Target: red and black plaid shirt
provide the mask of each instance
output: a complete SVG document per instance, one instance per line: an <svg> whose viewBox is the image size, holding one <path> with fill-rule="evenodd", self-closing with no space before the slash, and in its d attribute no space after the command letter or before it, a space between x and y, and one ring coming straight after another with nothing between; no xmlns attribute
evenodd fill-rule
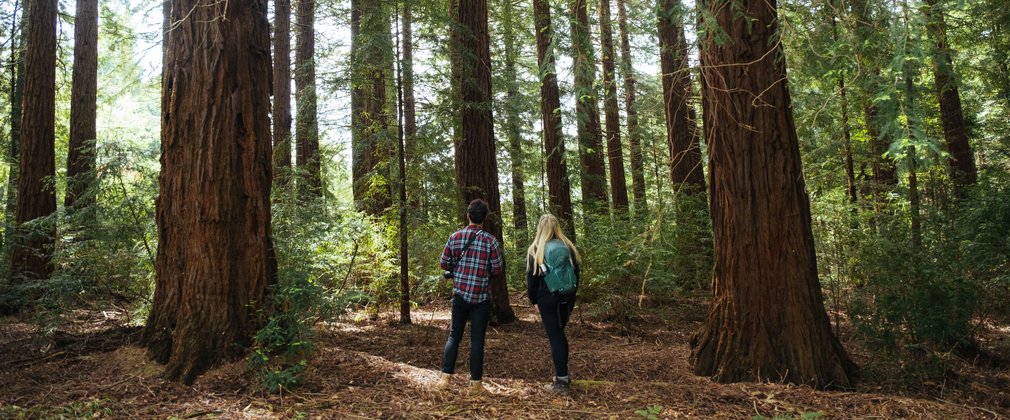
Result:
<svg viewBox="0 0 1010 420"><path fill-rule="evenodd" d="M480 303L491 298L490 276L501 274L503 265L501 246L494 236L482 230L477 226L471 225L451 235L443 251L440 262L442 269L447 270L452 262L457 261L454 276L453 293L459 295L466 301L470 303ZM475 237L473 241L463 254L462 251L471 237Z"/></svg>

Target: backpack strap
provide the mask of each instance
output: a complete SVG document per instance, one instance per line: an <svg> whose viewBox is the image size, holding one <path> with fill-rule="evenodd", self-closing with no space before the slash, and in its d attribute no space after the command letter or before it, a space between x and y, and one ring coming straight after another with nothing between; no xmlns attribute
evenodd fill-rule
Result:
<svg viewBox="0 0 1010 420"><path fill-rule="evenodd" d="M453 267L450 272L454 274L459 264L466 252L474 241L478 235L479 231L473 234L468 240L461 251L459 257L453 265Z"/></svg>

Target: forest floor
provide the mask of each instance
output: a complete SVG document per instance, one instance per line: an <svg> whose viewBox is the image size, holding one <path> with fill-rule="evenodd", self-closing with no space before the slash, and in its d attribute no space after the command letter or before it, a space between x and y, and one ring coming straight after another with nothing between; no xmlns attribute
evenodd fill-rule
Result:
<svg viewBox="0 0 1010 420"><path fill-rule="evenodd" d="M690 336L704 320L705 302L687 301L664 305L664 312L621 323L605 322L577 309L569 326L573 391L569 397L555 396L543 388L551 374L549 347L538 318L529 306L515 305L520 321L488 329L484 379L489 392L483 395L466 392L468 338L464 338L458 368L449 391L433 391L450 318L444 301L415 308L412 325L398 325L389 313L375 322L351 315L340 321L319 326L315 353L302 387L279 396L261 391L242 360L210 370L191 387L158 379L161 367L146 358L144 350L134 344L138 329L127 327L124 311L77 311L68 316L69 323L48 340L43 353L33 325L21 323L12 318L0 319L0 418L391 418L465 417L470 418L796 418L1010 418L1010 370L956 358L940 377L899 375L878 357L869 355L843 328L842 340L856 362L864 367L862 383L852 391L818 391L808 387L768 383L719 384L691 373L688 362ZM994 331L994 339L1006 340L1006 332Z"/></svg>

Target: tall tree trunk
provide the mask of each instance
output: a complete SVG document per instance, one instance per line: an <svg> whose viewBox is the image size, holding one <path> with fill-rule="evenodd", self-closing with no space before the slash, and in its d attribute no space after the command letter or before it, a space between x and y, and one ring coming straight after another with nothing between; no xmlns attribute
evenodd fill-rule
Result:
<svg viewBox="0 0 1010 420"><path fill-rule="evenodd" d="M425 184L419 180L420 171L411 171L411 168L415 169L424 160L420 158L417 143L416 101L414 89L413 50L413 34L412 30L413 16L411 1L403 1L402 16L403 26L402 30L403 56L402 64L403 78L402 84L403 92L403 114L404 120L403 125L405 140L405 159L408 170L408 181L407 194L411 207L418 209L421 205L421 198L426 194L423 190Z"/></svg>
<svg viewBox="0 0 1010 420"><path fill-rule="evenodd" d="M10 119L11 123L10 136L10 142L6 157L9 168L5 200L5 218L6 224L4 228L5 240L10 241L15 237L14 233L19 165L19 149L21 134L22 103L24 86L25 56L24 50L26 41L25 30L27 23L27 6L22 6L20 20L17 16L17 6L12 14L12 30L16 38L12 38L10 68L11 77L10 88ZM11 248L5 246L5 250Z"/></svg>
<svg viewBox="0 0 1010 420"><path fill-rule="evenodd" d="M614 57L615 53L614 47L610 5L610 0L600 0L598 7L599 23L601 30L601 56L603 67L603 75L602 79L605 97L604 101L607 147L610 181L610 189L614 207L618 212L627 211L628 207L628 198L622 145L620 133L620 122L617 96L616 73Z"/></svg>
<svg viewBox="0 0 1010 420"><path fill-rule="evenodd" d="M824 387L851 387L856 369L831 331L818 278L808 198L805 191L798 144L786 80L785 59L780 44L772 41L779 35L775 2L750 0L731 6L729 0L705 0L701 5L706 27L721 27L729 42L717 42L711 30L703 41L701 57L704 113L711 182L711 211L715 243L715 266L713 272L713 302L704 329L691 340L691 360L695 374L711 375L721 382L773 380ZM761 104L754 104L754 93L762 92Z"/></svg>
<svg viewBox="0 0 1010 420"><path fill-rule="evenodd" d="M892 156L885 156L893 140L891 135L883 131L885 116L881 115L881 111L872 99L886 89L880 70L881 52L872 39L877 32L887 29L876 26L883 19L877 19L866 0L851 0L851 7L856 21L854 30L856 49L856 60L862 79L862 88L865 97L863 105L864 117L870 139L871 164L873 183L872 189L877 205L881 204L887 191L893 189L897 182L896 164Z"/></svg>
<svg viewBox="0 0 1010 420"><path fill-rule="evenodd" d="M636 213L643 214L647 211L646 187L645 183L643 157L638 122L635 87L636 83L631 54L625 0L617 0L618 14L618 24L621 41L621 71L623 75L628 138L630 151L630 163L632 175L632 188Z"/></svg>
<svg viewBox="0 0 1010 420"><path fill-rule="evenodd" d="M662 79L664 95L664 108L666 119L667 140L670 150L670 172L675 191L683 190L693 194L704 191L705 183L702 166L698 131L693 108L690 102L692 89L687 57L687 49L682 20L682 7L679 0L661 0L657 11L660 46Z"/></svg>
<svg viewBox="0 0 1010 420"><path fill-rule="evenodd" d="M56 0L37 0L29 2L27 29L27 44L25 52L25 77L22 106L19 172L15 219L17 229L12 264L12 278L17 279L48 279L53 271L52 256L56 233L55 220L38 220L52 217L56 210L55 191L50 181L55 174L55 95L57 44L56 26L58 5Z"/></svg>
<svg viewBox="0 0 1010 420"><path fill-rule="evenodd" d="M966 198L967 188L977 182L977 170L967 133L957 82L957 76L953 67L952 56L952 49L947 42L944 10L938 0L926 0L922 7L927 20L927 30L933 41L933 70L941 114L941 119L948 151L950 156L949 162L955 195L959 198Z"/></svg>
<svg viewBox="0 0 1010 420"><path fill-rule="evenodd" d="M505 53L504 64L504 75L507 84L505 109L506 115L506 134L508 138L512 181L512 193L514 213L513 222L515 233L516 249L522 249L528 242L526 201L525 192L525 177L523 167L525 160L522 147L520 111L522 99L518 96L516 63L519 53L516 47L516 39L514 17L514 4L510 1L503 5L502 23Z"/></svg>
<svg viewBox="0 0 1010 420"><path fill-rule="evenodd" d="M275 185L285 194L291 186L292 155L291 144L291 128L292 124L291 105L291 60L290 56L291 40L291 0L275 0L274 5L273 78L273 137L274 143L273 158Z"/></svg>
<svg viewBox="0 0 1010 420"><path fill-rule="evenodd" d="M358 129L357 143L352 144L352 173L353 191L356 207L373 216L379 215L392 205L391 161L394 149L393 144L395 136L392 118L393 108L388 100L387 82L392 80L393 48L389 25L390 8L382 2L366 1L359 3L360 23L354 56L356 73L352 75L352 84L360 87L360 108L357 121L351 121Z"/></svg>
<svg viewBox="0 0 1010 420"><path fill-rule="evenodd" d="M456 181L465 203L478 198L484 199L490 207L490 213L484 224L484 230L491 233L503 244L501 211L496 158L496 144L493 130L491 68L486 0L450 0L450 17L453 22L450 39L450 52L453 77L453 87L460 111L460 126L454 139ZM499 323L513 322L516 318L510 305L504 268L502 274L492 277L492 318Z"/></svg>
<svg viewBox="0 0 1010 420"><path fill-rule="evenodd" d="M398 221L400 300L400 324L411 324L410 309L409 257L407 234L407 203L406 185L407 179L404 140L404 119L403 70L407 56L401 59L400 52L400 27L398 22L396 29L396 83L397 105L397 129L398 193ZM404 26L409 28L409 4L403 16ZM394 0L395 13L394 18L399 19L399 0Z"/></svg>
<svg viewBox="0 0 1010 420"><path fill-rule="evenodd" d="M296 162L299 174L298 192L302 200L322 197L322 190L320 163L315 61L314 57L315 51L315 0L298 0L296 14L295 94L296 106L295 136L296 140Z"/></svg>
<svg viewBox="0 0 1010 420"><path fill-rule="evenodd" d="M909 204L911 227L911 243L913 248L917 249L921 248L922 241L921 228L921 215L920 211L921 203L918 186L916 144L919 140L916 135L916 126L919 122L915 104L917 95L913 78L920 72L916 62L906 58L903 63L902 71L905 101L903 107L906 135L908 142L908 166ZM913 43L908 4L907 0L902 0L902 9L904 24L904 43L907 49Z"/></svg>
<svg viewBox="0 0 1010 420"><path fill-rule="evenodd" d="M575 79L576 112L580 162L581 188L584 208L592 213L608 214L608 204L606 170L602 153L603 149L598 104L598 94L595 86L596 70L586 0L568 0L570 7L570 20Z"/></svg>
<svg viewBox="0 0 1010 420"><path fill-rule="evenodd" d="M75 39L70 124L70 133L67 162L67 190L65 198L65 206L70 211L90 206L95 202L96 174L96 144L97 132L96 128L97 108L98 24L98 0L77 0L75 23Z"/></svg>
<svg viewBox="0 0 1010 420"><path fill-rule="evenodd" d="M856 204L858 198L851 141L851 135L849 123L849 119L847 93L845 82L845 72L843 71L838 80L839 92L840 96L841 120L843 139L843 149L847 183L847 196L850 204ZM837 28L837 19L836 14L838 9L832 4L833 13L831 19L833 42L839 42Z"/></svg>
<svg viewBox="0 0 1010 420"><path fill-rule="evenodd" d="M157 215L159 242L156 264L156 292L143 339L154 359L167 364L163 377L189 383L216 362L232 357L237 349L250 345L268 286L276 280L276 266L271 237L270 189L271 185L270 85L270 33L265 2L240 2L205 4L197 0L173 0L172 20L176 25L169 35L168 64L164 78L162 102L163 139Z"/></svg>
<svg viewBox="0 0 1010 420"><path fill-rule="evenodd" d="M567 170L560 104L560 97L556 69L553 28L548 0L533 0L534 16L537 45L537 53L540 78L541 108L544 142L544 149L546 153L546 172L549 200L549 211L561 220L566 233L575 241L575 229L571 198L571 190Z"/></svg>

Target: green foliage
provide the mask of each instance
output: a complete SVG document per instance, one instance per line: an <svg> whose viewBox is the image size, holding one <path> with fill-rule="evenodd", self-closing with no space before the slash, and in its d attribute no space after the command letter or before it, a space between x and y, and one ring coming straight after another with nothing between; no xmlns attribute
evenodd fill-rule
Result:
<svg viewBox="0 0 1010 420"><path fill-rule="evenodd" d="M658 405L652 405L640 410L636 410L635 413L644 418L651 420L655 420L659 418L658 416L662 413L662 406Z"/></svg>

